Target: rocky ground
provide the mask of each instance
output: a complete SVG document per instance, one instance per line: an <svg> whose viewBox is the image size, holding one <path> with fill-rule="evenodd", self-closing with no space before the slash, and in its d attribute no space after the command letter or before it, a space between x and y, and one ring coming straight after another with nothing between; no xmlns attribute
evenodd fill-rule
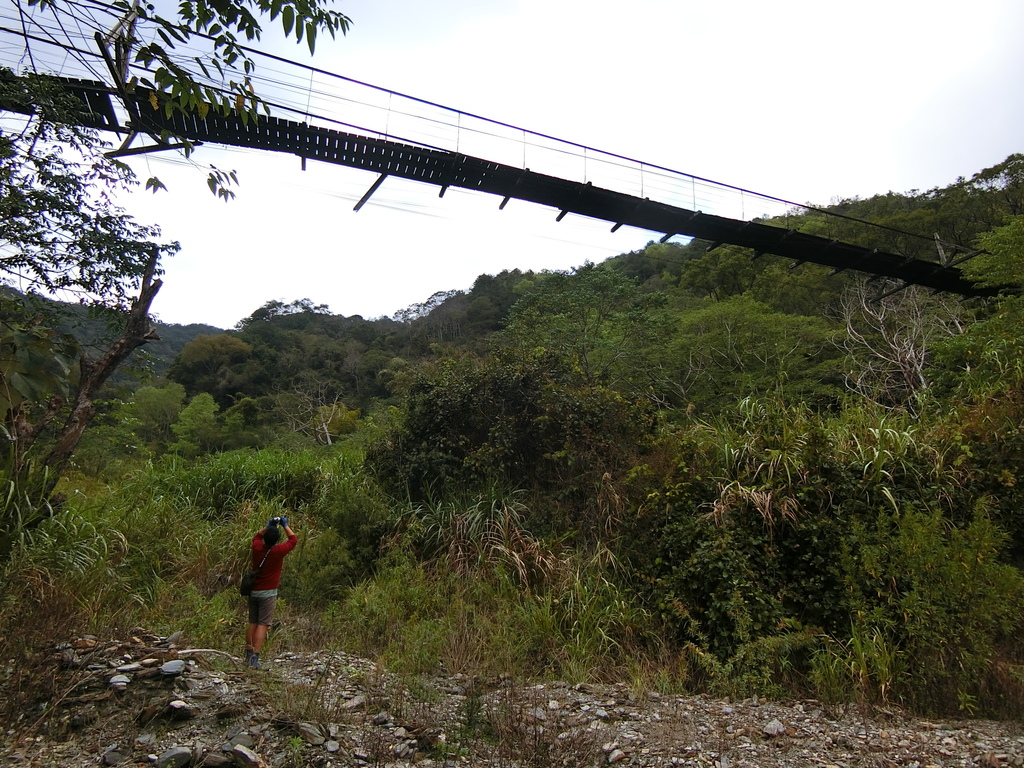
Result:
<svg viewBox="0 0 1024 768"><path fill-rule="evenodd" d="M177 637L159 638L140 632L122 642L102 642L88 636L57 647L48 662L59 673L65 694L7 724L0 766L51 766L63 768L110 765L201 766L497 766L698 766L709 768L812 766L823 768L873 767L1024 766L1024 725L986 721L926 721L891 712L866 717L854 711L832 711L813 701L730 701L699 696L637 695L624 685L513 684L504 680L487 686L458 676L402 681L365 660L340 653L285 653L267 660L265 671L247 670L228 655L215 650L190 648Z"/></svg>

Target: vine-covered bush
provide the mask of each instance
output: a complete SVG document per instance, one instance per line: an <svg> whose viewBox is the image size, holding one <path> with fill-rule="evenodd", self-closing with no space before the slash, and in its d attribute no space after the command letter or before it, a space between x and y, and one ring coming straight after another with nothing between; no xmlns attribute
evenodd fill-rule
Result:
<svg viewBox="0 0 1024 768"><path fill-rule="evenodd" d="M508 356L485 360L450 360L420 374L411 389L403 423L370 446L366 463L384 486L398 497L419 501L471 494L493 486L524 489L543 495L564 511L561 519L545 521L548 530L595 526L593 504L607 478L623 475L653 429L653 419L647 408L629 401L611 389L588 383L563 366L541 356Z"/></svg>
<svg viewBox="0 0 1024 768"><path fill-rule="evenodd" d="M993 707L996 699L1012 700L1013 683L993 697L994 669L1004 660L999 656L1020 626L1024 579L1006 560L1009 538L990 513L994 503L972 487L961 462L945 462L944 430L927 433L918 425L889 416L868 419L863 412L826 421L806 411L746 401L735 425L698 425L680 445L679 472L649 494L641 514L646 538L632 541L631 558L645 592L670 623L678 641L707 651L734 673L743 665L752 680L751 659L761 658L768 667L780 661L752 650L774 637L818 635L816 656L799 643L804 682L839 691L858 691L864 701L892 700L940 711Z"/></svg>

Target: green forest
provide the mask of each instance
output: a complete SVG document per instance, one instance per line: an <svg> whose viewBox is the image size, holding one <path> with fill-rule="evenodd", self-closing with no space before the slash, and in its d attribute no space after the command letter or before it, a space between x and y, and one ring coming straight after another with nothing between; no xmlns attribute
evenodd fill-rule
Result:
<svg viewBox="0 0 1024 768"><path fill-rule="evenodd" d="M4 657L28 656L74 630L101 633L135 625L188 632L199 644L239 652L244 622L237 586L252 534L272 516L287 515L302 538L281 582L283 628L271 646L326 645L365 655L411 677L443 667L473 675L627 680L641 687L902 706L926 713L1019 717L1024 711L1024 646L1020 640L1024 587L1024 520L1018 509L1024 458L1020 289L1024 280L1024 156L1018 155L942 189L845 201L798 214L803 232L844 224L830 212L917 234L958 258L970 279L1001 289L997 298L968 300L885 283L699 241L659 244L570 271L481 274L469 290L439 293L389 318L344 317L306 300L267 302L229 331L194 334L166 366L144 359L100 391L91 423L64 467L48 474L44 458L59 436L51 419L23 457L14 451L15 413L46 408L64 368L39 377L36 402L7 400L2 616ZM5 321L0 356L4 380L12 382L29 329ZM7 669L5 683L29 693L28 666ZM23 317L28 298L10 295L6 317Z"/></svg>
<svg viewBox="0 0 1024 768"><path fill-rule="evenodd" d="M159 192L160 179L138 180L74 114L82 108L46 79L2 75L0 105L30 114L21 131L0 131L0 450L0 711L11 722L63 695L47 662L56 643L83 633L114 638L134 631L183 632L195 645L241 656L247 622L238 589L253 535L273 517L288 517L301 542L287 560L269 654L289 649L335 649L372 659L410 682L441 669L481 680L624 681L638 690L817 699L829 705L902 708L921 714L1013 718L1024 716L1024 518L1018 509L1024 472L1024 304L1024 154L937 189L795 207L775 225L904 256L955 265L992 296L967 299L699 240L661 243L567 271L509 271L478 277L470 289L437 293L387 319L337 315L305 298L266 302L230 330L154 325L149 309L162 284L162 263L181 247L117 208L115 190L141 185ZM259 116L261 103L243 79L228 94L203 86L168 53L201 32L215 36L214 66L237 61L260 25L228 0L182 25L154 16L166 45L142 48L154 110ZM263 9L312 50L316 31L345 32L348 19L313 0L279 0ZM213 168L208 183L218 205L232 197L233 174ZM75 305L51 301L56 293L76 296Z"/></svg>

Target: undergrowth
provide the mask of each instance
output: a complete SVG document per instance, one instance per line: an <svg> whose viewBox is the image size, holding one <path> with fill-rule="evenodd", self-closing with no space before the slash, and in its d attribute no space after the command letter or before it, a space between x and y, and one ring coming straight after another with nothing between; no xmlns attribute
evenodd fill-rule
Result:
<svg viewBox="0 0 1024 768"><path fill-rule="evenodd" d="M241 451L203 463L138 468L130 480L105 488L93 482L67 494L65 508L14 543L4 567L0 608L3 708L9 715L58 695L47 660L56 644L85 633L116 638L141 626L163 636L181 630L191 644L241 654L246 619L236 583L247 562L250 539L270 517L288 515L301 543L286 559L276 625L266 651L335 649L367 657L408 680L455 674L478 680L556 678L569 682L628 681L634 689L770 697L812 696L826 702L870 707L902 705L922 712L1014 716L1024 711L1024 666L1016 634L1024 601L1021 574L1000 557L1007 540L984 499L952 521L941 509L920 502L923 490L943 478L917 432L902 424L852 423L825 435L803 414L784 417L749 406L743 440L732 428L707 427L674 445L690 447L682 479L635 473L652 491L630 527L610 528L585 538L531 533L536 500L501 492L419 506L387 502L347 448L289 456ZM826 472L833 488L850 482L845 505L821 503ZM918 503L892 504L916 487ZM968 499L958 488L946 488L942 499ZM653 457L651 466L672 467L664 457Z"/></svg>

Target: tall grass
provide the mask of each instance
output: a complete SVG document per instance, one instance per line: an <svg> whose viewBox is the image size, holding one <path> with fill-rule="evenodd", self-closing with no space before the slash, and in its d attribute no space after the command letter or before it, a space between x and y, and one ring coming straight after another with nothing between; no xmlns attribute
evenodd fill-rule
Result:
<svg viewBox="0 0 1024 768"><path fill-rule="evenodd" d="M240 510L246 502L256 499L273 499L292 509L301 509L311 505L321 498L326 477L323 469L324 457L316 451L283 452L282 451L236 451L211 455L197 461L187 462L177 457L168 456L123 484L123 492L147 498L166 498L173 504L204 510L212 517L227 516Z"/></svg>
<svg viewBox="0 0 1024 768"><path fill-rule="evenodd" d="M302 552L321 536L331 544L339 541L332 525L351 519L351 509L338 511L336 499L351 501L367 489L353 490L353 458L341 451L322 455L237 452L190 464L169 463L136 471L131 481L115 487L88 486L89 495L70 492L64 509L15 542L2 576L7 587L0 597L0 620L15 623L48 604L68 606L69 613L59 621L72 633L140 624L169 634L187 624L196 641L224 639L223 627L236 624L241 603L236 592L237 577L247 567L249 541L270 517L286 515L303 535L301 549L290 557L290 565L302 560ZM331 564L321 557L323 567L296 568L311 593L322 593L325 569ZM365 529L377 511L371 498L360 509Z"/></svg>
<svg viewBox="0 0 1024 768"><path fill-rule="evenodd" d="M374 579L356 586L328 618L340 644L385 662L398 671L413 675L443 670L482 675L555 675L573 681L627 676L627 670L638 669L637 659L657 652L659 621L615 580L614 561L605 551L588 558L532 536L523 526L527 510L513 499L478 499L463 506L453 502L411 509L406 516L406 530L391 546Z"/></svg>

